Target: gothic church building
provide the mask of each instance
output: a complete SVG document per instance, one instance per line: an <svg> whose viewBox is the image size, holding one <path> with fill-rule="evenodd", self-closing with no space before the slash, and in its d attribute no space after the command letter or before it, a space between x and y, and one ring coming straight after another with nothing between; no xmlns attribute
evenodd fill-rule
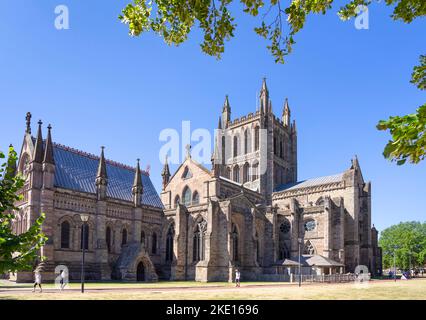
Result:
<svg viewBox="0 0 426 320"><path fill-rule="evenodd" d="M334 175L301 181L297 180L297 131L295 121L291 121L291 111L286 99L281 118L274 116L265 79L261 89L259 110L232 121L229 99L226 97L217 130L211 170L193 160L189 149L186 159L172 176L167 160L162 172L163 184L162 192L159 196L151 182L149 173L141 170L138 161L135 168L105 159L103 147L99 157L52 142L51 126L44 141L40 121L35 138L31 133L31 115L27 114L27 126L17 170L26 180L13 229L18 233L25 231L41 212L47 214L43 229L49 240L40 252L47 259L41 265L47 279L54 279L56 265L68 266L70 279L79 279L82 247L87 248L86 279L103 280L155 281L159 280L232 281L237 268L241 271L243 280L288 281L298 270L300 259L302 274L311 275L353 273L359 265L366 266L373 275L381 273L381 250L378 246L378 233L371 223L371 183L364 180L358 159L354 158L347 170ZM33 275L23 272L14 276L17 281L28 281ZM89 214L87 226L82 228L81 214Z"/></svg>

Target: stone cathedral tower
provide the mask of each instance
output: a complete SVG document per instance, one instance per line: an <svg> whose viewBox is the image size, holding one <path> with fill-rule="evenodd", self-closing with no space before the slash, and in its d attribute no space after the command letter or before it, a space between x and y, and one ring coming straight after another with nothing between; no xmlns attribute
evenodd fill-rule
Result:
<svg viewBox="0 0 426 320"><path fill-rule="evenodd" d="M232 120L231 115L231 108L228 96L226 96L217 131L215 151L212 164L216 175L225 177L243 185L248 188L259 192L264 195L270 204L270 196L277 186L297 182L297 134L295 121L291 122L291 112L287 98L284 104L281 119L274 115L265 78L262 84L259 98L260 108L254 113L250 113L246 116Z"/></svg>

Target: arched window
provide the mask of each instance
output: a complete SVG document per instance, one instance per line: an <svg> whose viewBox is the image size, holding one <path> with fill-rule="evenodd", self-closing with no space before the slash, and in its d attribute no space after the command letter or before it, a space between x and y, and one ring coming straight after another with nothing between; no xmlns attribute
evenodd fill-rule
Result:
<svg viewBox="0 0 426 320"><path fill-rule="evenodd" d="M233 254L233 258L234 262L238 262L239 260L239 235L237 227L234 225L233 224L232 235L232 242Z"/></svg>
<svg viewBox="0 0 426 320"><path fill-rule="evenodd" d="M286 244L286 240L288 241L290 238L291 225L289 221L286 219L280 224L279 231L279 260L284 260L290 258L290 252Z"/></svg>
<svg viewBox="0 0 426 320"><path fill-rule="evenodd" d="M231 170L228 166L226 169L226 177L227 179L231 179Z"/></svg>
<svg viewBox="0 0 426 320"><path fill-rule="evenodd" d="M243 183L249 182L250 181L249 177L249 173L250 167L248 163L245 163L244 167L243 168Z"/></svg>
<svg viewBox="0 0 426 320"><path fill-rule="evenodd" d="M280 158L283 158L283 143L284 142L280 141Z"/></svg>
<svg viewBox="0 0 426 320"><path fill-rule="evenodd" d="M258 151L260 146L260 129L258 125L255 129L255 151Z"/></svg>
<svg viewBox="0 0 426 320"><path fill-rule="evenodd" d="M238 137L236 136L234 136L233 154L234 157L237 157L238 155Z"/></svg>
<svg viewBox="0 0 426 320"><path fill-rule="evenodd" d="M109 227L107 227L106 232L106 241L108 253L111 253L111 249L112 245L111 240L111 228Z"/></svg>
<svg viewBox="0 0 426 320"><path fill-rule="evenodd" d="M183 204L186 206L192 205L191 204L192 193L189 187L185 187L184 189L182 199L183 197Z"/></svg>
<svg viewBox="0 0 426 320"><path fill-rule="evenodd" d="M86 225L82 225L81 229L80 242L80 246L82 250L83 248L83 237L84 239L84 249L87 250L89 249L89 240L90 228L88 224L84 224ZM83 229L84 231L84 238L83 235Z"/></svg>
<svg viewBox="0 0 426 320"><path fill-rule="evenodd" d="M308 255L312 256L316 254L316 251L314 247L310 241L307 241L304 248L303 253L304 255Z"/></svg>
<svg viewBox="0 0 426 320"><path fill-rule="evenodd" d="M222 165L225 165L226 161L226 140L225 136L222 136L222 160L221 158L222 162Z"/></svg>
<svg viewBox="0 0 426 320"><path fill-rule="evenodd" d="M199 203L199 195L197 191L195 191L192 198L192 204L194 205L198 205Z"/></svg>
<svg viewBox="0 0 426 320"><path fill-rule="evenodd" d="M185 167L184 172L182 176L182 179L187 179L192 178L192 174L188 167Z"/></svg>
<svg viewBox="0 0 426 320"><path fill-rule="evenodd" d="M152 235L152 254L157 254L157 234L154 232Z"/></svg>
<svg viewBox="0 0 426 320"><path fill-rule="evenodd" d="M180 205L180 198L178 194L175 198L174 204L176 209L178 206L179 203Z"/></svg>
<svg viewBox="0 0 426 320"><path fill-rule="evenodd" d="M207 229L207 224L204 220L199 223L197 223L196 230L195 228L193 239L193 261L196 262L203 261L205 258L205 236Z"/></svg>
<svg viewBox="0 0 426 320"><path fill-rule="evenodd" d="M166 260L167 262L171 262L173 261L174 253L174 226L173 224L169 227L166 240Z"/></svg>
<svg viewBox="0 0 426 320"><path fill-rule="evenodd" d="M252 167L252 181L256 181L259 177L259 163L257 162L255 162Z"/></svg>
<svg viewBox="0 0 426 320"><path fill-rule="evenodd" d="M122 234L122 246L126 245L127 243L127 238L128 234L127 229L123 229Z"/></svg>
<svg viewBox="0 0 426 320"><path fill-rule="evenodd" d="M245 154L248 154L249 152L249 132L248 130L250 129L246 129L244 133L244 150Z"/></svg>
<svg viewBox="0 0 426 320"><path fill-rule="evenodd" d="M238 183L240 182L240 169L238 165L236 165L233 170L233 180Z"/></svg>
<svg viewBox="0 0 426 320"><path fill-rule="evenodd" d="M142 229L141 234L141 243L143 248L147 247L146 246L146 236L144 231Z"/></svg>
<svg viewBox="0 0 426 320"><path fill-rule="evenodd" d="M61 248L64 249L69 249L70 247L70 226L69 222L65 221L61 224Z"/></svg>

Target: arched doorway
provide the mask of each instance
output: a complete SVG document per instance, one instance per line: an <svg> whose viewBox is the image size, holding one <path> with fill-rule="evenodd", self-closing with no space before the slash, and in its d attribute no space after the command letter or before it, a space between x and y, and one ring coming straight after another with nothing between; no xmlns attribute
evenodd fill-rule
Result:
<svg viewBox="0 0 426 320"><path fill-rule="evenodd" d="M144 262L140 262L137 267L137 281L140 282L145 282L145 267L143 263Z"/></svg>

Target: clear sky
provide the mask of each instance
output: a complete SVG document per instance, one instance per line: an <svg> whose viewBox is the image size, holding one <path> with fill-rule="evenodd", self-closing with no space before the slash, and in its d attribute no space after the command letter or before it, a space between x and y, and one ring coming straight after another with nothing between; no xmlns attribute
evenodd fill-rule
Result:
<svg viewBox="0 0 426 320"><path fill-rule="evenodd" d="M324 16L312 16L301 33L297 36L294 51L285 65L276 65L266 48L266 44L252 30L258 21L235 10L238 26L235 39L228 43L222 61L205 55L199 49L200 32L195 31L188 42L177 48L167 46L155 34L146 34L139 38L131 38L117 17L127 1L27 0L20 1L2 0L0 6L0 149L5 150L11 142L20 149L25 128L25 113L30 110L33 115L33 132L38 118L53 125L53 140L98 155L101 145L105 145L107 158L133 165L140 156L143 166L151 164L151 177L159 192L161 188L159 150L163 144L159 140L159 133L166 128L180 129L182 120L190 120L192 129L203 128L213 130L217 125L225 94L229 94L233 117L240 116L256 110L256 94L260 89L262 77L266 76L275 113L281 115L283 102L288 96L293 118L298 122L299 180L337 173L347 169L354 154L358 155L365 179L373 182L373 222L379 230L401 221L412 220L426 221L423 201L425 197L426 163L399 167L383 159L382 150L390 136L375 129L377 121L392 115L411 113L425 101L425 95L409 83L413 66L417 64L419 55L425 53L426 36L424 19L408 25L390 20L390 10L381 3L371 6L368 30L356 30L353 21L341 22L334 11ZM70 30L54 29L55 7L61 4L69 6Z"/></svg>

